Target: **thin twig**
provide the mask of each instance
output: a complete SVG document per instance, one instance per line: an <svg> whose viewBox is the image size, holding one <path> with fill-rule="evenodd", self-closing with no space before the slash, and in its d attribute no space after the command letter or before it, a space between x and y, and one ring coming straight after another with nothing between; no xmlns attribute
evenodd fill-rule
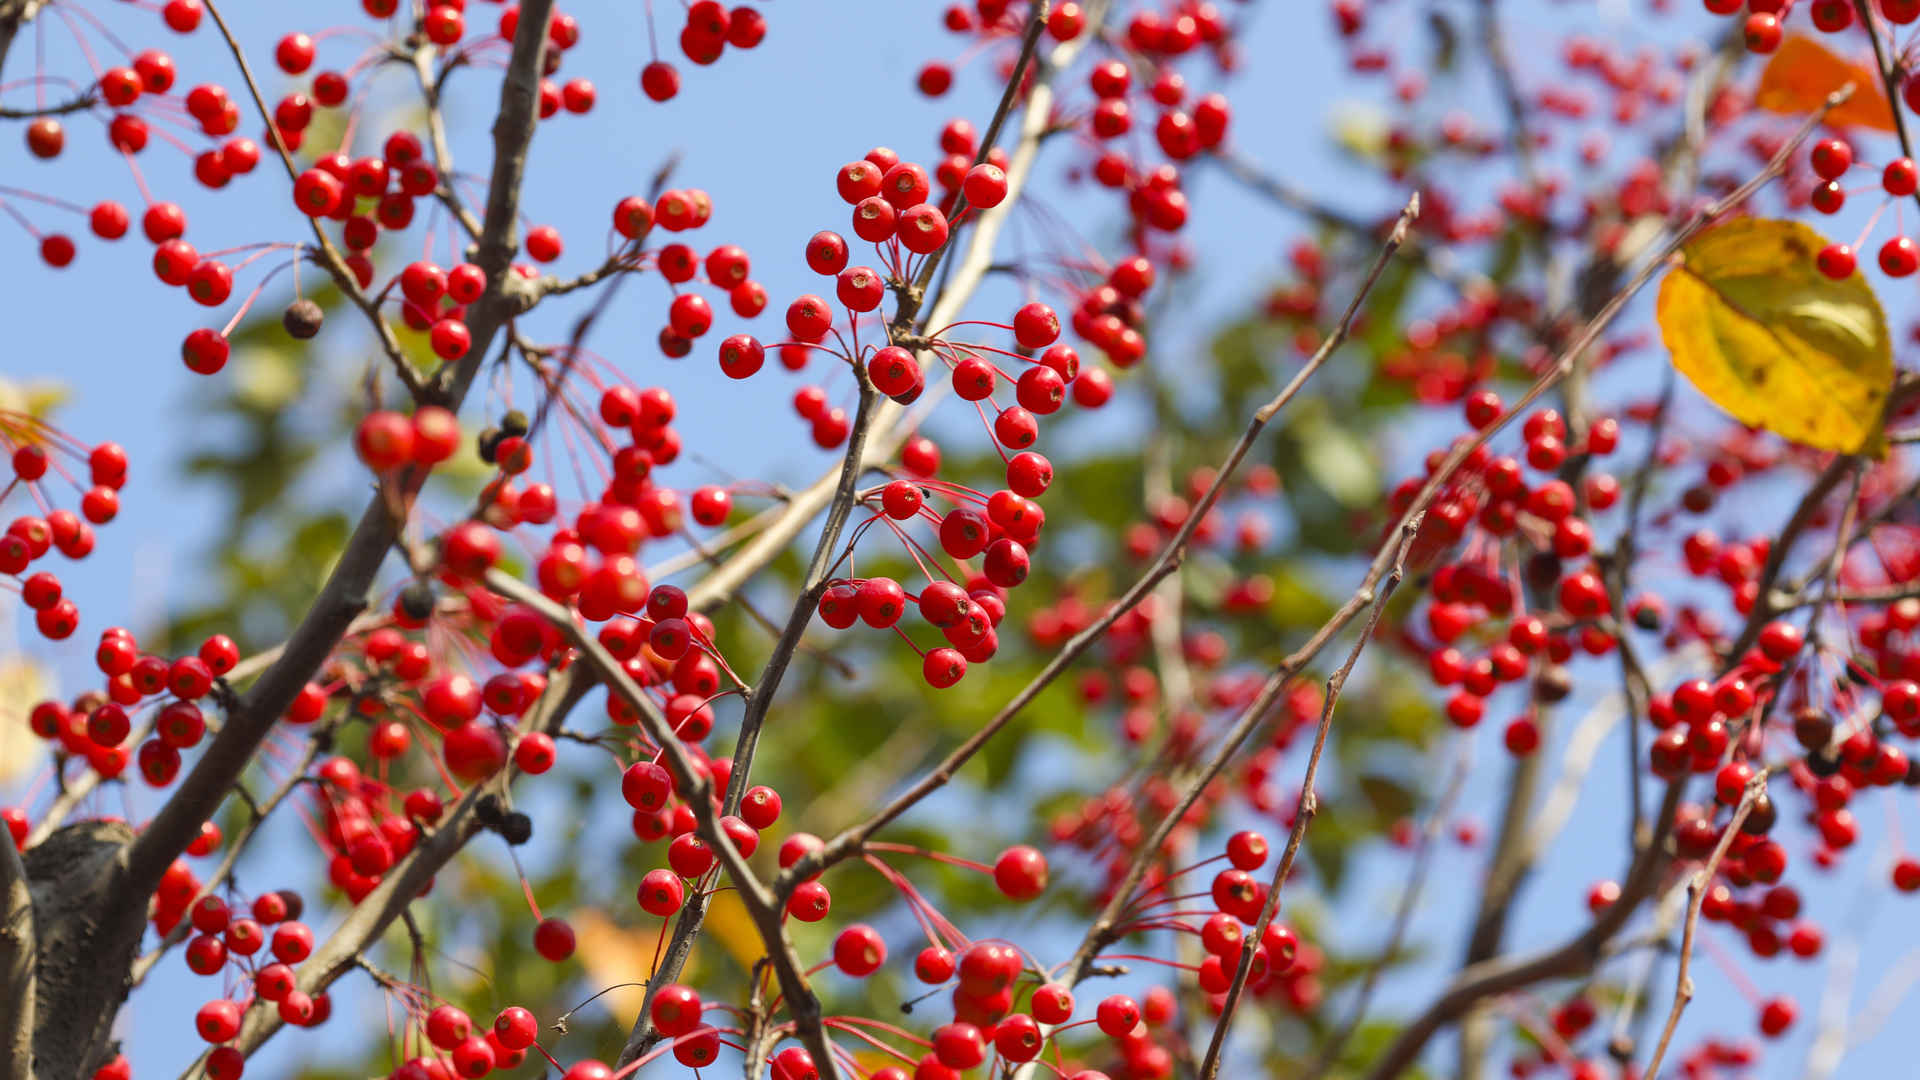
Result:
<svg viewBox="0 0 1920 1080"><path fill-rule="evenodd" d="M633 708L648 736L661 748L663 761L696 818L699 834L717 857L761 936L798 1031L824 1080L837 1080L838 1070L822 1027L818 1001L811 991L803 966L785 931L784 910L766 885L759 880L721 825L711 776L699 769L660 708L632 678L623 666L570 612L518 578L496 569L486 574L488 588L536 612L564 636L613 693ZM629 1040L629 1048L643 1038L638 1025ZM661 981L657 973L650 983L648 996ZM622 1061L633 1060L623 1050Z"/></svg>
<svg viewBox="0 0 1920 1080"><path fill-rule="evenodd" d="M1050 5L1047 0L1037 0L1032 6L1022 38L1020 51L995 112L979 143L974 164L984 163L995 147L1001 130L1011 111L1029 67L1035 59L1038 41L1047 23ZM926 259L912 284L910 295L924 295L947 251L956 245L952 237ZM963 191L956 200L953 215L956 219L968 206ZM1007 201L1013 199L1010 192Z"/></svg>
<svg viewBox="0 0 1920 1080"><path fill-rule="evenodd" d="M441 85L433 76L432 63L438 49L423 40L407 58L414 72L424 100L430 143L437 175L436 195L460 224L469 237L477 238L482 230L482 225L460 198L453 184L454 169L440 97Z"/></svg>
<svg viewBox="0 0 1920 1080"><path fill-rule="evenodd" d="M392 329L371 299L359 287L357 278L321 226L321 217L307 217L323 264L342 293L361 310L371 323L394 372L416 401L421 399L426 387L400 347ZM238 66L259 114L265 124L267 136L282 162L290 181L298 181L299 173L272 113L268 108L244 52L221 13L215 0L203 0L205 9L215 22Z"/></svg>
<svg viewBox="0 0 1920 1080"><path fill-rule="evenodd" d="M765 718L793 657L829 583L829 575L837 563L839 546L859 493L859 483L864 469L866 445L872 433L874 416L881 396L871 383L864 366L856 363L852 367L858 386L859 400L837 486L799 592L774 648L749 692L732 758L733 768L724 802L725 813L736 813L748 785L759 737Z"/></svg>
<svg viewBox="0 0 1920 1080"><path fill-rule="evenodd" d="M1691 970L1694 941L1705 898L1716 872L1759 797L1765 792L1767 773L1762 769L1744 787L1741 799L1711 855L1694 876L1688 885L1689 907L1684 925L1676 981L1675 996L1661 1035L1646 1069L1640 1074L1648 1080L1657 1080L1660 1066L1683 1012L1695 993Z"/></svg>
<svg viewBox="0 0 1920 1080"><path fill-rule="evenodd" d="M1900 106L1905 71L1901 57L1889 51L1888 44L1877 23L1878 12L1864 0L1854 0L1855 11L1859 22L1869 41L1875 57L1877 70L1882 79L1882 91L1894 124L1894 129L1904 157L1912 158L1914 153L1903 111ZM1913 194L1916 204L1920 206L1920 190Z"/></svg>
<svg viewBox="0 0 1920 1080"><path fill-rule="evenodd" d="M1430 811L1395 911L1387 939L1373 961L1369 963L1346 1019L1323 1046L1314 1065L1305 1075L1310 1080L1324 1076L1334 1065L1364 1019L1373 996L1387 967L1399 956L1425 885L1442 830L1464 786L1470 772L1467 748L1464 743L1445 790Z"/></svg>
<svg viewBox="0 0 1920 1080"><path fill-rule="evenodd" d="M86 110L99 103L99 98L92 87L75 98L56 105L26 109L0 107L0 120L18 120L65 115Z"/></svg>
<svg viewBox="0 0 1920 1080"><path fill-rule="evenodd" d="M307 772L321 752L323 746L330 745L335 724L328 722L308 738L305 750L291 768L288 775L263 804L250 804L251 812L247 821L225 845L221 861L196 894L195 899L215 894L231 875L247 845L267 819L294 790L308 779ZM138 985L167 952L184 940L193 929L191 920L181 919L155 948L136 960L129 973L132 984Z"/></svg>
<svg viewBox="0 0 1920 1080"><path fill-rule="evenodd" d="M1222 1004L1221 1011L1198 1074L1201 1080L1213 1080L1217 1076L1226 1037L1251 973L1254 956L1280 906L1281 895L1307 831L1319 808L1316 787L1317 772L1330 732L1337 702L1354 667L1376 631L1392 594L1404 576L1406 558L1418 531L1418 518L1404 528L1392 568L1371 603L1371 613L1344 662L1327 680L1320 719L1305 770L1293 825L1257 922L1243 938L1237 967Z"/></svg>

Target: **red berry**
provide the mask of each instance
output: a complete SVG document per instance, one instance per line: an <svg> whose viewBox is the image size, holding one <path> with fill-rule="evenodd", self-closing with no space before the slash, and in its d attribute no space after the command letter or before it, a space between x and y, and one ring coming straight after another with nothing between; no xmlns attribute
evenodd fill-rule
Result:
<svg viewBox="0 0 1920 1080"><path fill-rule="evenodd" d="M1045 890L1048 878L1048 867L1044 856L1036 849L1024 845L1010 848L1001 854L994 867L994 881L1002 894L1013 900L1024 901L1036 898Z"/></svg>
<svg viewBox="0 0 1920 1080"><path fill-rule="evenodd" d="M1810 160L1814 172L1824 180L1836 180L1853 165L1853 154L1851 146L1842 139L1828 138L1816 142L1810 153Z"/></svg>

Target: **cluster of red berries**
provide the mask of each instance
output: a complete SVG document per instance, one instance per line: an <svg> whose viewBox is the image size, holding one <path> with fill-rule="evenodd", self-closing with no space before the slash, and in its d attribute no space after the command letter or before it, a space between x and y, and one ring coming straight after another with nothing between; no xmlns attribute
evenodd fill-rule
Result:
<svg viewBox="0 0 1920 1080"><path fill-rule="evenodd" d="M697 0L686 7L686 19L679 36L680 49L687 60L698 66L709 66L717 62L729 45L739 49L752 49L761 43L766 33L766 19L757 9L743 5L730 8L716 0ZM641 69L640 86L646 96L655 102L665 102L677 96L681 82L678 69L669 62L659 59L656 48L655 58ZM651 45L653 12L650 6L645 13L649 23Z"/></svg>
<svg viewBox="0 0 1920 1080"><path fill-rule="evenodd" d="M219 633L208 638L195 653L171 659L143 652L130 631L112 626L103 632L95 654L96 666L106 678L105 689L82 692L70 705L50 700L37 703L28 716L33 733L57 746L62 755L85 762L103 778L118 777L132 758L146 783L156 788L170 785L181 769L183 752L198 745L208 728L198 701L216 695L222 678L241 660L233 640ZM134 732L134 716L148 711L137 752L130 755L127 745Z"/></svg>
<svg viewBox="0 0 1920 1080"><path fill-rule="evenodd" d="M677 234L701 228L710 222L714 208L710 196L701 189L673 189L662 193L653 205L637 195L624 198L613 209L613 229L627 244L616 260L626 269L637 270L652 266L672 288L666 323L657 337L662 354L675 359L689 355L696 339L704 336L714 327L714 304L697 293L680 289L703 275L712 287L725 294L733 314L748 320L759 316L769 303L765 287L750 277L751 261L748 253L736 244L720 244L703 257L690 244L675 242L652 249L640 248L654 226ZM628 423L609 419L608 423L624 428Z"/></svg>
<svg viewBox="0 0 1920 1080"><path fill-rule="evenodd" d="M1748 13L1742 26L1745 45L1752 53L1767 54L1777 50L1785 37L1785 22L1795 6L1788 0L1703 0L1706 11L1718 15L1736 15L1743 7ZM1822 33L1838 33L1851 27L1856 19L1853 0L1811 0L1807 7L1811 24ZM1878 15L1895 24L1909 24L1920 18L1920 4L1912 0L1874 0Z"/></svg>
<svg viewBox="0 0 1920 1080"><path fill-rule="evenodd" d="M443 799L429 787L414 788L400 797L387 784L367 775L349 758L332 756L315 771L321 784L313 791L323 828L329 881L356 904L374 890L397 861L411 850L420 837L420 827L436 824L444 810ZM434 681L420 693L418 713L442 743L441 752L447 769L459 782L474 783L498 770L506 758L505 744L492 726L478 722L478 689L462 676L447 676ZM364 709L371 714L368 755L383 774L409 752L414 743L413 728L401 716L412 718L406 705L385 702L364 692L358 700L376 702L381 707ZM465 691L475 700L473 717L465 720L465 702L447 700ZM458 710L443 722L432 719L434 706ZM369 637L369 659L382 652Z"/></svg>
<svg viewBox="0 0 1920 1080"><path fill-rule="evenodd" d="M254 1000L272 1003L283 1021L297 1027L318 1026L331 1016L331 998L327 993L309 994L297 987L294 969L314 952L315 938L310 928L300 920L305 905L299 894L288 889L260 894L245 908L237 908L218 895L206 894L179 863L164 878L157 898L162 907L156 914L156 928L166 935L183 921L190 934L184 952L189 969L202 976L229 976L251 991L246 997L222 996L206 1002L195 1012L195 1030L213 1048L207 1062L209 1076L233 1080L243 1073L245 1060L239 1049L226 1045L238 1035L245 1010ZM176 910L175 903L191 905Z"/></svg>
<svg viewBox="0 0 1920 1080"><path fill-rule="evenodd" d="M1087 170L1100 185L1126 193L1128 211L1139 227L1138 242L1145 248L1147 230L1173 233L1183 227L1190 212L1178 165L1223 144L1232 109L1223 95L1212 93L1193 98L1176 62L1194 53L1207 52L1221 70L1232 67L1231 31L1221 10L1208 0L1178 0L1157 10L1150 6L1134 12L1116 43L1124 57L1095 65L1088 78L1095 102L1091 110L1071 121L1090 136L1098 150ZM1009 52L1001 74L1010 74L1012 43L1020 37L1031 14L1031 6L1006 0L976 0L971 9L958 3L949 7L942 18L947 29L983 45L999 44ZM1045 29L1052 42L1077 41L1086 31L1088 13L1081 4L1070 0L1050 7ZM1153 127L1154 143L1166 160L1157 167L1120 148L1135 128L1135 107L1158 110ZM953 67L942 60L921 67L916 83L927 96L943 96L953 84ZM1106 339L1081 333L1113 355ZM1136 68L1151 76L1137 84ZM1095 316L1107 313L1108 305L1096 305Z"/></svg>
<svg viewBox="0 0 1920 1080"><path fill-rule="evenodd" d="M1822 214L1835 214L1844 206L1849 192L1841 184L1849 170L1858 167L1851 144L1839 137L1817 141L1810 150L1810 166L1820 182L1813 187L1807 201ZM1920 245L1906 235L1895 235L1882 242L1876 257L1881 271L1893 278L1908 277L1920 269ZM1877 213L1853 244L1831 243L1816 254L1816 265L1823 275L1836 280L1850 278L1856 270L1856 252L1866 241L1878 220ZM1920 187L1920 170L1911 158L1902 156L1889 161L1881 171L1880 186L1888 202L1913 196Z"/></svg>
<svg viewBox="0 0 1920 1080"><path fill-rule="evenodd" d="M1436 567L1429 580L1426 628L1433 642L1426 659L1435 686L1457 688L1444 706L1448 719L1459 728L1475 727L1485 715L1486 701L1501 685L1518 683L1533 674L1535 694L1553 702L1571 689L1564 667L1576 649L1599 656L1613 649L1613 635L1598 622L1611 613L1612 602L1598 567L1587 564L1595 546L1589 515L1610 508L1619 500L1619 483L1606 473L1586 472L1579 493L1558 472L1572 453L1594 458L1614 451L1620 435L1618 423L1605 417L1591 424L1583 444L1569 447L1565 422L1556 410L1543 409L1528 416L1521 427L1527 444L1522 457L1503 456L1477 444L1433 500L1414 545L1414 559L1425 561L1473 536L1463 559ZM1502 567L1500 547L1510 537L1532 549L1525 571L1526 584L1555 601L1556 611L1524 611L1521 584ZM1469 424L1482 430L1503 417L1505 411L1496 393L1483 389L1467 397L1465 411ZM1504 740L1515 755L1531 754L1539 745L1539 731L1529 715L1510 722ZM1488 630L1493 620L1507 620L1506 632L1481 657L1469 659L1457 646L1471 630ZM1409 478L1394 490L1389 505L1403 513L1446 456L1437 450L1428 460L1428 477ZM1561 564L1571 559L1583 564L1568 573ZM1529 484L1528 468L1544 476Z"/></svg>
<svg viewBox="0 0 1920 1080"><path fill-rule="evenodd" d="M414 1052L389 1075L394 1080L476 1080L496 1070L519 1069L538 1039L538 1023L527 1009L511 1005L499 1012L491 1026L478 1030L467 1012L452 1004L437 1004L416 992L407 995L408 1020L401 1041L402 1053ZM595 1076L576 1076L573 1080L606 1080L610 1072Z"/></svg>
<svg viewBox="0 0 1920 1080"><path fill-rule="evenodd" d="M288 150L299 150L317 108L357 107L386 56L384 41L355 58L344 72L336 68L322 69L313 76L308 93L294 92L280 98L272 112L273 126ZM492 51L511 46L519 26L519 7L510 3L501 10L495 35L468 35L464 0L436 0L425 9L417 28L422 39L444 51L447 65L469 62ZM538 113L543 120L562 113L587 114L597 101L597 91L590 79L576 78L561 84L553 80L564 62L565 53L577 45L582 35L577 18L555 10L548 23L546 62L538 88ZM274 50L275 62L286 75L304 75L316 62L319 41L333 34L292 32L279 39ZM397 13L395 0L363 0L362 8L370 18L386 21ZM353 79L363 76L360 86L356 92Z"/></svg>
<svg viewBox="0 0 1920 1080"><path fill-rule="evenodd" d="M910 594L892 577L842 578L831 583L818 603L821 620L835 629L849 629L857 620L877 629L892 629L912 643L897 626L911 601L928 624L939 630L949 644L923 652L923 678L934 688L948 688L963 678L969 664L989 660L999 648L996 628L1006 613L1007 591L1025 582L1030 566L1028 547L1036 538L1045 515L1026 493L1039 494L1051 478L1051 467L1041 456L1025 451L1008 465L1013 486L989 497L964 486L936 480L896 480L867 498L878 506L856 534L883 521L913 556L929 579L917 594ZM933 525L942 552L959 563L980 557L982 570L960 584L934 559L935 569L928 569L924 548L905 533L903 524L918 519ZM930 492L953 501L954 507L942 515L926 504Z"/></svg>
<svg viewBox="0 0 1920 1080"><path fill-rule="evenodd" d="M36 417L0 409L0 452L6 453L12 478L0 489L0 499L20 488L29 491L43 512L13 518L0 538L0 581L18 593L34 615L36 629L49 640L65 639L79 627L79 609L66 595L58 575L48 570L31 571L32 564L56 550L72 561L88 557L95 545L94 525L105 525L119 514L119 490L126 484L128 464L125 452L117 443L106 442L90 448ZM49 473L80 491L79 514L56 506L49 497ZM89 484L82 485L66 462L85 463Z"/></svg>

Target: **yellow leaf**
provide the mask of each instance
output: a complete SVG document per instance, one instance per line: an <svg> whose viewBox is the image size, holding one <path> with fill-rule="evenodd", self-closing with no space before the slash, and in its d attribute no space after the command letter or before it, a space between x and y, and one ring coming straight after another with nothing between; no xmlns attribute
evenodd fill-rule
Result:
<svg viewBox="0 0 1920 1080"><path fill-rule="evenodd" d="M33 705L52 694L52 688L44 670L23 655L0 656L0 789L22 778L43 762L40 740L32 734L28 720L29 711Z"/></svg>
<svg viewBox="0 0 1920 1080"><path fill-rule="evenodd" d="M41 420L66 401L68 394L66 388L58 383L39 381L22 384L0 376L0 414L17 414L14 418L0 415L0 432L16 443L39 443L45 440L44 432L30 422L19 419L19 415Z"/></svg>
<svg viewBox="0 0 1920 1080"><path fill-rule="evenodd" d="M609 987L628 982L640 983L650 975L662 938L658 924L628 929L613 922L604 912L587 907L567 915L576 935L576 953L595 987ZM709 904L702 940L716 940L746 973L765 955L762 941L748 913L734 891L716 892ZM637 1017L644 999L645 987L637 985L609 991L604 998L609 1012L627 1026ZM697 945L681 977L692 981L701 962L701 950Z"/></svg>
<svg viewBox="0 0 1920 1080"><path fill-rule="evenodd" d="M1881 79L1876 71L1836 55L1810 37L1796 36L1787 39L1771 56L1762 72L1753 102L1766 111L1801 116L1819 109L1829 95L1851 81L1855 89L1850 99L1833 109L1824 121L1835 128L1862 127L1883 132L1896 131Z"/></svg>
<svg viewBox="0 0 1920 1080"><path fill-rule="evenodd" d="M1894 375L1886 318L1869 284L1857 273L1836 282L1819 273L1814 257L1828 242L1803 223L1742 218L1701 233L1683 247L1679 262L1663 279L1657 302L1657 319L1674 364L1702 393L1739 420L1817 449L1883 455L1882 412Z"/></svg>
<svg viewBox="0 0 1920 1080"><path fill-rule="evenodd" d="M754 964L765 956L764 944L755 925L735 891L729 890L716 893L712 898L706 918L706 936L717 939L744 971L750 972Z"/></svg>
<svg viewBox="0 0 1920 1080"><path fill-rule="evenodd" d="M596 989L645 979L650 969L657 932L629 931L615 924L602 913L593 909L582 909L569 914L568 919L576 932L577 954ZM627 1027L638 1015L644 998L645 988L637 985L609 991L603 999L609 1012Z"/></svg>
<svg viewBox="0 0 1920 1080"><path fill-rule="evenodd" d="M1362 159L1373 161L1384 155L1388 147L1391 123L1385 112L1369 104L1349 102L1335 108L1330 122L1332 137L1342 149Z"/></svg>

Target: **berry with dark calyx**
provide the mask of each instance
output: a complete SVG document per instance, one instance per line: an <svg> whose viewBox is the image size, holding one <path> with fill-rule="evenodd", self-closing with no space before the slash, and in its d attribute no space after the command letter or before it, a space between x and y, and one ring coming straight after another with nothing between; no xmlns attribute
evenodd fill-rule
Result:
<svg viewBox="0 0 1920 1080"><path fill-rule="evenodd" d="M1852 249L1846 244L1831 244L1821 250L1815 258L1819 271L1826 277L1836 280L1843 280L1852 276L1855 272L1856 262Z"/></svg>
<svg viewBox="0 0 1920 1080"><path fill-rule="evenodd" d="M1892 160L1882 170L1882 185L1887 194L1897 197L1911 196L1920 186L1920 170L1911 158L1900 157Z"/></svg>
<svg viewBox="0 0 1920 1080"><path fill-rule="evenodd" d="M1884 272L1893 277L1906 277L1920 269L1920 246L1907 236L1897 236L1885 241L1878 254L1879 265Z"/></svg>

